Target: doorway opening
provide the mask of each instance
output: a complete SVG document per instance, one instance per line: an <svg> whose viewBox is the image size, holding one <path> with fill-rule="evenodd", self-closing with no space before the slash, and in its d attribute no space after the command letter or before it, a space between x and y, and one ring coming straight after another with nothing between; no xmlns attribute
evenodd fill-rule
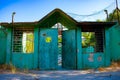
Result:
<svg viewBox="0 0 120 80"><path fill-rule="evenodd" d="M56 23L53 27L52 25L52 28L57 28L58 30L58 69L62 69L62 41L63 43L62 36L62 32L66 30L68 30L68 28L67 28L60 23Z"/></svg>

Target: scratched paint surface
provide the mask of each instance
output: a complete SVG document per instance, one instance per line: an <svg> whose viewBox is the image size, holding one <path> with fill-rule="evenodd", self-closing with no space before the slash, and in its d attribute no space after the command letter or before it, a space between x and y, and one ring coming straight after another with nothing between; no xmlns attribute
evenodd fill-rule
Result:
<svg viewBox="0 0 120 80"><path fill-rule="evenodd" d="M71 69L76 69L77 67L76 59L77 61L76 56L77 56L76 51L76 43L75 30L67 30L69 31L64 31L62 34L62 40L63 38L62 43L62 61L63 59L62 63L64 68Z"/></svg>
<svg viewBox="0 0 120 80"><path fill-rule="evenodd" d="M35 54L31 54L19 53L12 53L12 64L18 68L27 69L33 69L34 63L33 64L34 56L33 55Z"/></svg>
<svg viewBox="0 0 120 80"><path fill-rule="evenodd" d="M104 66L104 54L102 53L89 53L87 54L83 54L83 68L96 68Z"/></svg>
<svg viewBox="0 0 120 80"><path fill-rule="evenodd" d="M39 68L43 70L52 69L57 69L58 65L57 63L58 59L57 61L58 57L58 30L56 29L40 29L40 37L39 41L40 39L39 44Z"/></svg>

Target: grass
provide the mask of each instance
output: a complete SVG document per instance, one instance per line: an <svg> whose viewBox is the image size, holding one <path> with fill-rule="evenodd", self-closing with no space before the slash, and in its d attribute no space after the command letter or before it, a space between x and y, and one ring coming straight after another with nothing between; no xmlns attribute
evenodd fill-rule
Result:
<svg viewBox="0 0 120 80"><path fill-rule="evenodd" d="M13 74L15 74L17 70L17 69L11 62L10 65L10 69Z"/></svg>
<svg viewBox="0 0 120 80"><path fill-rule="evenodd" d="M4 71L9 70L10 70L11 73L15 74L17 70L17 69L11 62L8 66L8 64L4 64L0 65L0 70Z"/></svg>
<svg viewBox="0 0 120 80"><path fill-rule="evenodd" d="M120 70L120 61L116 61L118 62L112 62L110 66L108 67L103 68L105 67L102 67L98 68L99 71L104 72L112 71L116 71Z"/></svg>
<svg viewBox="0 0 120 80"><path fill-rule="evenodd" d="M8 72L9 74L9 72L13 74L18 73L16 72L21 72L28 73L29 71L30 70L26 67L23 68L25 69L20 69L15 67L11 62L8 66L8 64L1 64L0 67L0 73Z"/></svg>

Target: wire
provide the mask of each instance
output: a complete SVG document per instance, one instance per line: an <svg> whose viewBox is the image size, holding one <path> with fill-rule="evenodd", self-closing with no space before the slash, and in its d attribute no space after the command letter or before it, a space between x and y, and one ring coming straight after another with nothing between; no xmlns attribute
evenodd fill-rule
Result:
<svg viewBox="0 0 120 80"><path fill-rule="evenodd" d="M97 15L104 12L104 10L106 10L115 4L115 2L112 2L112 3L103 9L97 12L87 15L81 15L73 13L69 13L69 11L67 14L73 17L78 17L85 18L91 16Z"/></svg>
<svg viewBox="0 0 120 80"><path fill-rule="evenodd" d="M106 9L110 7L115 3L113 1L110 5L103 9L97 12L87 15L81 15L73 13L67 13L69 14L79 16L91 16L96 15L102 12Z"/></svg>

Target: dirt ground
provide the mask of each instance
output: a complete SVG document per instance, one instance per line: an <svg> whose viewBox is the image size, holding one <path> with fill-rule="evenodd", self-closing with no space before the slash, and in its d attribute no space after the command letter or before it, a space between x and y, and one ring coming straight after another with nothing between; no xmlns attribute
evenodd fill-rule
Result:
<svg viewBox="0 0 120 80"><path fill-rule="evenodd" d="M62 70L58 71L34 71L22 72L18 72L14 73L14 74L9 71L6 71L0 74L0 80L120 80L120 71L103 72L89 70Z"/></svg>
<svg viewBox="0 0 120 80"><path fill-rule="evenodd" d="M12 67L11 71L9 68L9 70L4 68L2 69L0 69L0 80L120 80L120 67L119 63L112 63L112 65L106 68L100 68L93 70L95 69L81 70L57 70L47 71L31 70L18 70L13 67Z"/></svg>

